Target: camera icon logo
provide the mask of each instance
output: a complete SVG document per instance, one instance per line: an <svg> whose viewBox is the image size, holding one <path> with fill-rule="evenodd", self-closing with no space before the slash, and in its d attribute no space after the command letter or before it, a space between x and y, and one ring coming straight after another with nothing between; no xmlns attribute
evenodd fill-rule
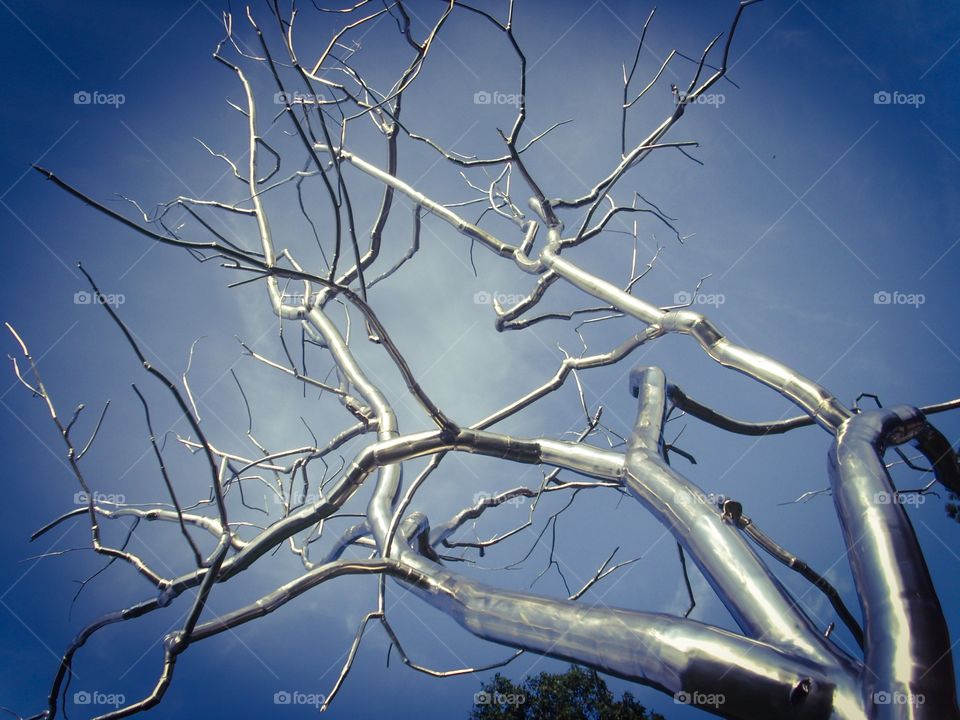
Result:
<svg viewBox="0 0 960 720"><path fill-rule="evenodd" d="M90 92L84 90L74 93L73 98L74 104L81 105L87 105L91 104L92 100L92 96Z"/></svg>
<svg viewBox="0 0 960 720"><path fill-rule="evenodd" d="M487 305L491 304L493 298L491 293L487 291L482 290L475 293L473 297L474 304L481 305Z"/></svg>
<svg viewBox="0 0 960 720"><path fill-rule="evenodd" d="M874 104L881 105L887 105L891 104L892 100L892 96L890 92L886 91L879 91L874 94L873 98Z"/></svg>
<svg viewBox="0 0 960 720"><path fill-rule="evenodd" d="M92 303L93 299L92 294L86 291L79 291L74 294L74 304L81 305L87 305Z"/></svg>
<svg viewBox="0 0 960 720"><path fill-rule="evenodd" d="M74 704L79 705L86 705L90 704L92 699L91 694L87 691L78 691L74 693L73 698Z"/></svg>
<svg viewBox="0 0 960 720"><path fill-rule="evenodd" d="M274 704L281 705L286 705L291 704L292 698L290 693L286 691L279 691L274 694L273 699Z"/></svg>
<svg viewBox="0 0 960 720"><path fill-rule="evenodd" d="M891 304L892 300L892 296L890 292L884 291L879 291L874 294L874 304L881 305L887 305Z"/></svg>
<svg viewBox="0 0 960 720"><path fill-rule="evenodd" d="M474 94L473 98L474 104L481 105L487 105L491 104L492 100L492 96L490 92L486 91L479 91Z"/></svg>
<svg viewBox="0 0 960 720"><path fill-rule="evenodd" d="M691 294L687 291L680 291L674 294L674 304L679 305L687 305L691 304L693 298Z"/></svg>

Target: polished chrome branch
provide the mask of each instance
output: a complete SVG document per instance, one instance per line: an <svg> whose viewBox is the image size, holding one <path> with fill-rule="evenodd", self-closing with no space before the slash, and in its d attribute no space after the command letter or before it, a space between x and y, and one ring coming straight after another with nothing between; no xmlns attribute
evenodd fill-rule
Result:
<svg viewBox="0 0 960 720"><path fill-rule="evenodd" d="M433 200L400 179L384 171L343 148L332 148L324 144L315 144L314 149L319 152L328 153L336 152L338 159L346 161L358 169L397 191L402 193L419 206L439 217L464 235L479 242L484 246L501 256L512 257L516 248L500 240L487 231L461 217L445 206Z"/></svg>
<svg viewBox="0 0 960 720"><path fill-rule="evenodd" d="M547 267L583 291L610 304L615 308L649 325L658 327L664 332L673 332L690 335L701 345L708 355L722 365L739 371L778 391L812 416L823 427L832 432L850 415L850 411L824 388L781 363L753 350L748 349L731 342L702 314L686 310L664 310L630 294L603 279L589 273L557 253L559 243L555 240L545 247L540 256Z"/></svg>
<svg viewBox="0 0 960 720"><path fill-rule="evenodd" d="M923 415L913 407L899 407L888 410L866 411L847 420L840 427L829 454L829 473L834 499L859 596L864 620L865 648L864 696L872 708L870 718L939 720L958 717L951 645L942 609L909 518L881 458L887 447L909 441L929 430Z"/></svg>
<svg viewBox="0 0 960 720"><path fill-rule="evenodd" d="M864 718L849 675L833 665L825 665L784 651L768 643L749 639L702 623L665 614L582 606L575 603L504 590L473 581L413 557L404 556L404 564L414 566L430 579L416 593L480 638L578 663L679 696L684 692L704 709L734 719L778 718L845 719ZM723 697L722 706L711 705L709 698Z"/></svg>
<svg viewBox="0 0 960 720"><path fill-rule="evenodd" d="M564 242L554 227L548 233L550 239L536 260L532 260L517 247L507 244L481 228L467 221L446 207L431 200L406 183L344 149L319 144L314 147L318 152L333 153L364 173L388 185L422 207L432 212L460 232L501 256L512 257L527 272L552 272L596 298L662 332L674 332L692 336L713 359L722 365L739 371L775 389L807 412L821 425L833 433L851 412L823 387L770 357L731 342L702 314L687 310L664 310L626 292L605 280L589 273L558 253ZM527 232L529 236L535 235L535 225L530 225ZM535 208L540 208L542 203L531 202Z"/></svg>
<svg viewBox="0 0 960 720"><path fill-rule="evenodd" d="M724 520L719 511L703 491L667 464L662 455L662 434L666 395L664 373L658 368L637 368L631 374L631 390L640 399L640 408L634 430L628 440L626 484L631 491L687 550L743 631L750 637L762 638L822 663L852 668L853 661L842 656L801 611L749 545L734 525Z"/></svg>

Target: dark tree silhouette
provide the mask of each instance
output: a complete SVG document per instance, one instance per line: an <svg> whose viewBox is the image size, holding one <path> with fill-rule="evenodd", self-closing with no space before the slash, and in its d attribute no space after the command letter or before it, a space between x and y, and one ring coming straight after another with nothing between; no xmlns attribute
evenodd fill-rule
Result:
<svg viewBox="0 0 960 720"><path fill-rule="evenodd" d="M663 715L648 710L626 691L618 701L599 675L577 666L572 666L563 674L542 673L517 684L499 673L474 696L474 706L469 720L665 720Z"/></svg>

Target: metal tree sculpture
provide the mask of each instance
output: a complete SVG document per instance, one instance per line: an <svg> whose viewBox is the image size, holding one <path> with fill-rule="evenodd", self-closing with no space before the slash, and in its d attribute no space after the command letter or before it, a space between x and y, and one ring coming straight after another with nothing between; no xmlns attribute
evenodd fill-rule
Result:
<svg viewBox="0 0 960 720"><path fill-rule="evenodd" d="M35 168L54 184L151 241L187 250L199 260L218 259L245 283L262 283L277 317L301 326L305 342L333 359L335 379L316 379L286 351L287 362L276 362L244 345L249 356L339 402L356 420L326 443L271 451L261 445L253 458L219 449L203 431L189 390L150 364L114 308L102 303L145 368L169 390L193 429L181 443L205 460L213 490L190 508L178 498L153 437L170 504L149 509L101 501L85 477L83 458L92 441L78 448L73 433L79 410L69 419L59 413L21 336L12 329L24 357L13 365L22 384L44 401L67 449L68 462L87 498L86 504L43 527L37 537L70 517L88 516L95 551L129 564L156 588L148 598L91 622L66 650L40 717L55 718L78 652L96 632L168 607L189 589L198 590L182 627L164 638L162 670L150 695L99 717L127 717L160 704L179 659L192 645L278 609L292 599L342 575L379 576L379 608L364 617L328 704L346 679L368 624L381 623L407 664L434 675L455 674L422 668L407 657L385 614L385 582L392 578L480 638L515 649L557 657L689 699L707 710L730 718L957 718L951 646L944 617L914 531L902 504L875 502L877 495L896 493L883 458L885 449L912 442L932 463L938 482L960 492L957 460L949 443L927 420L928 414L960 406L958 400L927 408L849 409L822 386L768 356L730 341L709 319L685 306L661 307L632 294L641 272L622 288L572 262L565 252L602 234L619 214L646 213L673 230L670 218L637 194L628 205L613 199L623 177L652 154L694 146L665 138L687 111L726 75L731 42L751 0L741 1L725 39L720 34L706 47L664 120L632 147L627 142L627 115L679 53L672 52L643 90L634 90L637 62L625 73L620 160L588 193L576 198L549 198L547 183L528 169L524 154L556 126L521 143L527 117L527 60L514 35L512 0L503 19L459 0L444 1L424 38L416 38L408 4L360 2L346 12L349 19L312 64L303 62L294 47L296 11L284 13L276 0L270 7L277 38L269 43L249 9L245 18L260 46L250 50L234 32L235 17L224 15L226 35L213 56L239 80L245 100L232 106L247 123L246 167L212 150L247 187L242 203L181 196L135 221L89 197L47 169ZM541 321L599 312L636 321L637 331L609 352L565 357L553 376L514 402L470 424L444 413L423 388L377 313L376 288L419 252L422 222L430 215L535 280L532 292L506 308L494 297L497 330L519 330ZM738 634L681 616L577 604L588 588L620 567L606 562L584 587L564 601L492 586L454 569L444 549L463 546L485 551L509 535L478 544L450 540L465 523L513 498L589 488L615 488L636 499L677 538L743 631ZM830 483L861 606L863 629L828 582L757 529L735 500L716 503L668 463L663 422L672 408L733 433L768 436L815 423L830 435ZM639 413L621 448L590 445L601 418L594 414L576 440L518 437L492 428L563 386L573 373L626 361L634 349L670 333L690 336L711 359L780 393L804 411L800 417L762 424L731 419L683 394L657 367L636 367L629 377ZM520 66L516 117L496 157L465 156L448 150L404 124L400 106L454 12L501 33ZM550 468L539 488L524 487L485 497L440 524L408 508L446 455L465 452ZM161 520L177 527L196 563L194 571L168 578L132 552L100 543L100 523L122 517ZM203 616L210 594L285 544L301 559L304 572L256 601L214 618ZM364 371L349 340L349 315L362 318L364 338L385 351L434 429L404 434L384 389ZM429 148L462 170L473 199L452 205L433 200L399 178L398 149L401 140ZM862 659L844 651L805 614L747 540L795 570L824 592L862 649ZM324 270L303 268L290 249L279 249L263 196L295 188L300 211L332 255ZM384 16L396 25L411 57L388 90L360 69L349 37ZM281 500L282 513L261 529L235 519L244 512L237 496L251 473ZM399 202L413 207L413 244L395 265L382 265L384 228ZM328 520L343 513L362 487L370 493L361 521L328 543L322 558L310 555ZM599 307L530 316L550 288L566 283L594 299ZM301 149L296 172L276 181L283 159L261 133L271 123L287 123ZM244 66L268 68L282 109L278 118L265 118ZM381 200L367 239L359 234L357 178L379 184ZM203 213L222 213L256 224L257 248L219 232ZM381 135L387 157L383 166L352 151L351 138L361 122ZM321 481L309 474L324 459L355 440L362 447L340 471ZM187 238L164 222L175 208L203 224L208 239ZM303 197L305 187L321 189L331 222L316 227ZM516 237L505 238L484 227L488 215L512 224ZM401 480L405 462L429 457L426 468L405 485ZM465 205L486 206L478 222L467 220ZM201 551L197 533L216 539L212 552ZM347 307L346 328L332 317L337 304ZM529 209L514 199L517 174ZM581 479L560 480L559 471L575 472ZM369 554L345 559L352 546ZM484 187L473 179L492 170Z"/></svg>

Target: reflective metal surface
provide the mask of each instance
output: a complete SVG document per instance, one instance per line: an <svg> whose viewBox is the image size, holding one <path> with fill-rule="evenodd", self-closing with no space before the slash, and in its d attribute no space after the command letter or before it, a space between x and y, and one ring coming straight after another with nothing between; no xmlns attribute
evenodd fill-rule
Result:
<svg viewBox="0 0 960 720"><path fill-rule="evenodd" d="M861 604L865 634L864 697L874 700L872 718L956 718L956 698L950 640L941 608L914 530L881 457L886 447L908 441L925 430L925 419L915 408L903 407L864 412L841 424L828 458L831 486Z"/></svg>

